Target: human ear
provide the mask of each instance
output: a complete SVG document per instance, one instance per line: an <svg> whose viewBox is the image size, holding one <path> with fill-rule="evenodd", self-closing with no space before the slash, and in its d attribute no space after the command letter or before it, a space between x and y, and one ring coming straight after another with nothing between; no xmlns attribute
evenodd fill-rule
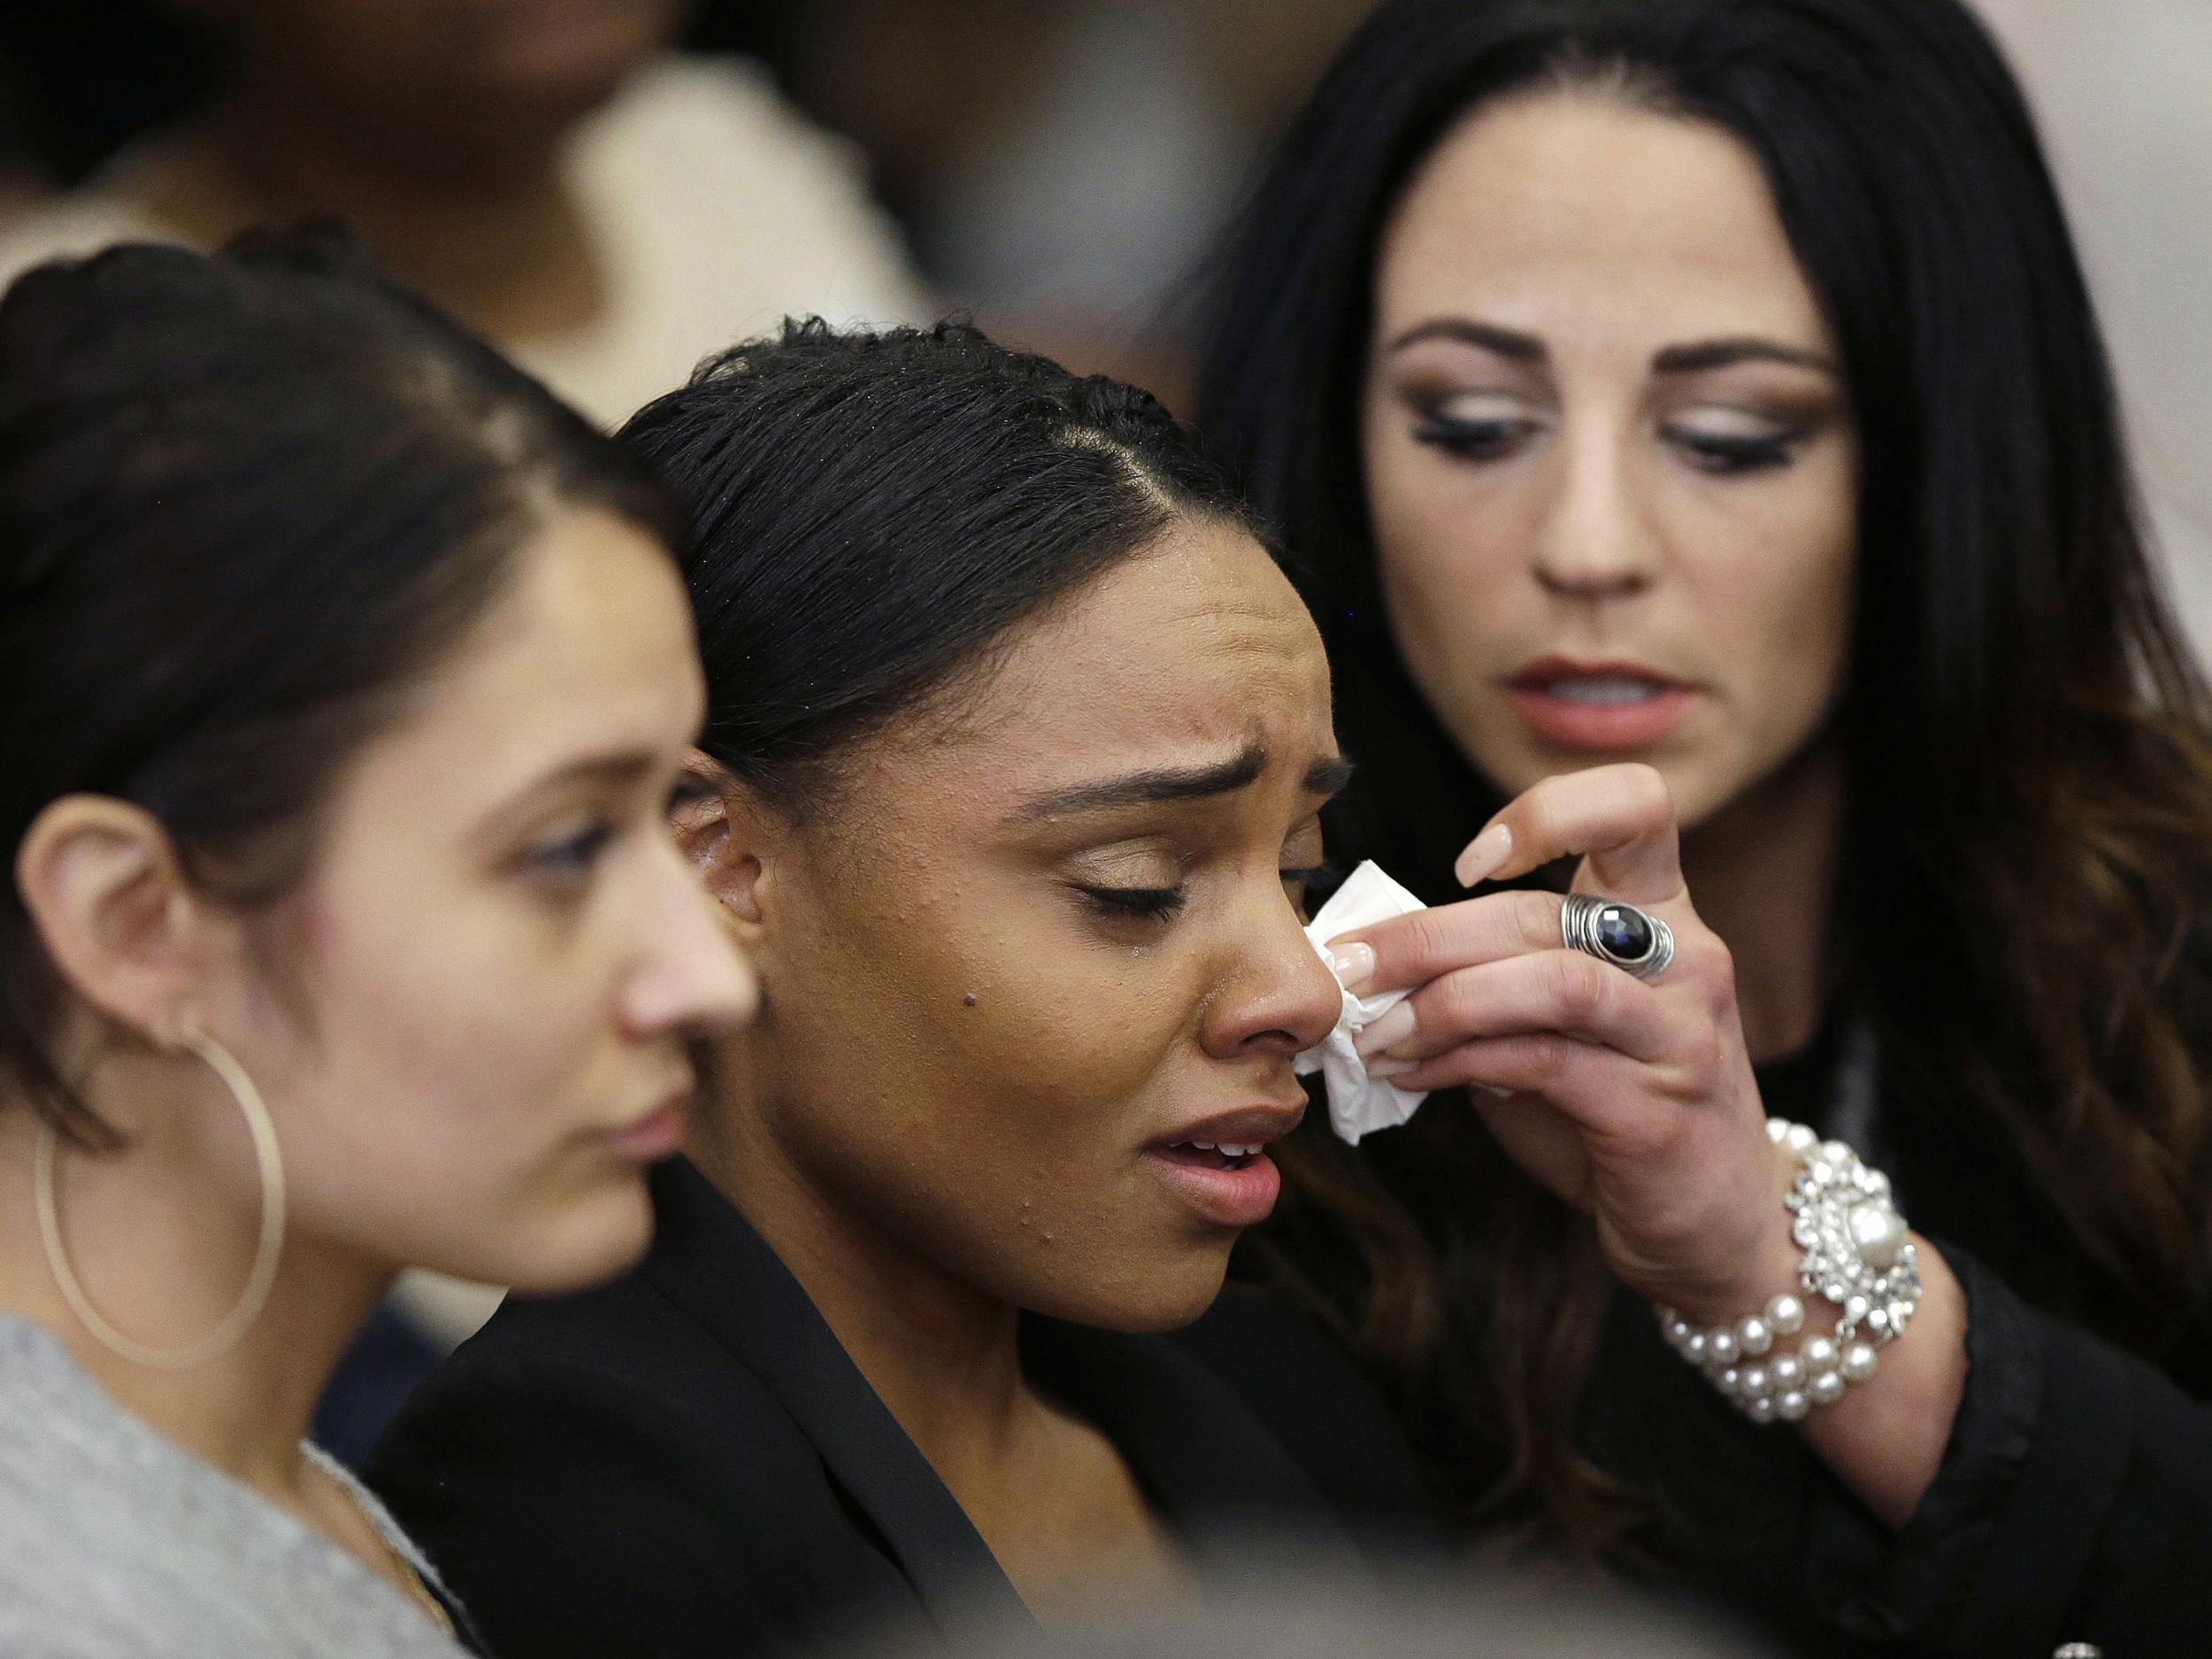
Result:
<svg viewBox="0 0 2212 1659"><path fill-rule="evenodd" d="M680 851L733 923L741 939L749 939L763 921L762 894L771 821L762 807L726 768L695 749L686 760L687 779L692 787L672 813L672 826Z"/></svg>
<svg viewBox="0 0 2212 1659"><path fill-rule="evenodd" d="M166 1046L194 1022L210 964L207 905L188 883L167 831L146 810L111 797L74 794L52 802L38 815L19 846L15 863L16 884L42 944L64 982L84 1004L150 1041Z"/></svg>

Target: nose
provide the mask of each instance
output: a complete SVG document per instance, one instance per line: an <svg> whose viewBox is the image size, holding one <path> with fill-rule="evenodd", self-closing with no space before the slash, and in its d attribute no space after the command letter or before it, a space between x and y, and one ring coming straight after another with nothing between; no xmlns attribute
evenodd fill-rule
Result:
<svg viewBox="0 0 2212 1659"><path fill-rule="evenodd" d="M1277 884L1272 902L1239 937L1237 953L1202 1016L1201 1043L1212 1056L1226 1059L1256 1053L1288 1057L1317 1045L1334 1029L1342 1008L1342 994L1337 979L1306 936L1302 923Z"/></svg>
<svg viewBox="0 0 2212 1659"><path fill-rule="evenodd" d="M621 993L621 1017L627 1033L639 1041L668 1036L707 1036L749 1024L759 1006L758 982L751 964L718 918L714 902L672 842L656 849L649 897L636 914L642 937Z"/></svg>
<svg viewBox="0 0 2212 1659"><path fill-rule="evenodd" d="M1551 594L1563 599L1590 603L1635 595L1649 587L1660 565L1659 541L1633 463L1632 433L1627 421L1616 422L1592 411L1586 419L1568 422L1551 457L1551 497L1539 524L1532 557L1535 578Z"/></svg>

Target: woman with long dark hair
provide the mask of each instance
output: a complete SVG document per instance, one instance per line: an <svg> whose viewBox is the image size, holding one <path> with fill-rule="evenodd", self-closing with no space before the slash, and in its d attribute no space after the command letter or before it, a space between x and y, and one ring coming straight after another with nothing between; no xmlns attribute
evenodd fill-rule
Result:
<svg viewBox="0 0 2212 1659"><path fill-rule="evenodd" d="M1394 0L1348 45L1285 139L1217 273L1202 416L1309 572L1360 779L1333 810L1340 844L1441 901L1469 830L1539 780L1603 762L1647 762L1672 791L1690 892L1730 949L1766 1110L1812 1122L1888 1172L1923 1240L1923 1277L1963 1289L1955 1375L1841 1448L1838 1412L1812 1410L1801 1431L1747 1424L1660 1340L1604 1192L1562 1148L1528 1073L1511 1101L1440 1102L1353 1153L1312 1141L1252 1269L1329 1309L1401 1400L1471 1517L1540 1522L1584 1542L1646 1547L1837 1640L1987 1653L2091 1636L2152 1649L2212 1624L2201 1592L2172 1575L2212 1540L2208 1295L2212 970L2203 906L2212 867L2212 720L2139 535L2109 377L2088 297L2026 107L1985 33L1954 0ZM1401 1082L1514 1082L1477 1010L1432 998L1370 1045ZM1755 1160L1739 1133L1668 1175L1689 1194ZM1532 872L1491 836L1460 873ZM1924 1306L1890 1356L1947 1340Z"/></svg>
<svg viewBox="0 0 2212 1659"><path fill-rule="evenodd" d="M595 1281L629 1265L649 1241L645 1170L681 1139L692 1041L746 1016L752 983L666 833L665 807L702 710L690 617L668 544L674 512L634 462L530 379L319 233L260 237L224 257L131 245L27 273L0 300L0 821L12 874L0 898L0 1631L9 1655L177 1653L394 1659L454 1654L457 1615L426 1563L361 1486L303 1438L330 1371L398 1272L411 1264L547 1291Z"/></svg>

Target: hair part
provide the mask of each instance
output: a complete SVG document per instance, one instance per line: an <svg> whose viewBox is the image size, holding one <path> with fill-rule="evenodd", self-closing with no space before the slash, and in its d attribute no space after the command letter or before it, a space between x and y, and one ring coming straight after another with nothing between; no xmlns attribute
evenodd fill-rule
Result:
<svg viewBox="0 0 2212 1659"><path fill-rule="evenodd" d="M710 698L703 748L762 799L798 822L831 806L854 746L898 719L945 712L971 674L987 671L1019 627L1190 520L1218 519L1258 532L1234 492L1183 427L1148 392L995 344L968 324L841 333L813 319L787 322L779 335L742 344L704 365L688 385L641 410L620 435L693 505L693 532L682 559L696 611Z"/></svg>

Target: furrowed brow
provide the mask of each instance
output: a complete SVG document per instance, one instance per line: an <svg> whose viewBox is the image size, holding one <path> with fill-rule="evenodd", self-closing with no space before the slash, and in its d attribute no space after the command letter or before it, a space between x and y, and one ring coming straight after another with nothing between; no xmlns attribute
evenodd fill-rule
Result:
<svg viewBox="0 0 2212 1659"><path fill-rule="evenodd" d="M1198 800L1233 792L1255 782L1266 769L1265 750L1253 746L1225 760L1194 766L1148 769L1056 790L1025 802L1014 815L1023 820L1055 818L1083 813Z"/></svg>
<svg viewBox="0 0 2212 1659"><path fill-rule="evenodd" d="M1427 340L1446 340L1479 347L1516 362L1543 364L1549 357L1544 342L1532 335L1470 319L1446 317L1429 319L1407 330L1390 342L1386 349L1392 354Z"/></svg>

